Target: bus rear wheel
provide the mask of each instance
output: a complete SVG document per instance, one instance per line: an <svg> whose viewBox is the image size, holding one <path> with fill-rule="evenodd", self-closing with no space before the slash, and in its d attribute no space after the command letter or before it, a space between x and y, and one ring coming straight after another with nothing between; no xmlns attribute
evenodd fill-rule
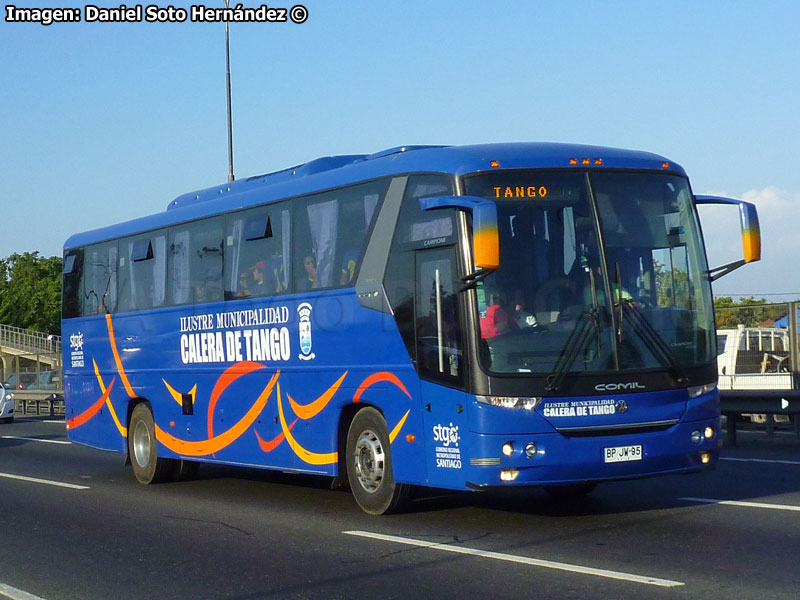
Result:
<svg viewBox="0 0 800 600"><path fill-rule="evenodd" d="M150 407L145 403L139 403L134 409L131 415L128 430L128 450L135 477L141 483L146 484L159 483L171 479L175 470L175 461L159 457L158 458L154 419Z"/></svg>
<svg viewBox="0 0 800 600"><path fill-rule="evenodd" d="M375 515L389 514L401 511L407 502L411 491L410 485L395 483L393 476L391 450L386 422L380 412L373 408L367 407L357 412L350 425L347 437L346 452L347 473L351 489L356 501L364 512Z"/></svg>

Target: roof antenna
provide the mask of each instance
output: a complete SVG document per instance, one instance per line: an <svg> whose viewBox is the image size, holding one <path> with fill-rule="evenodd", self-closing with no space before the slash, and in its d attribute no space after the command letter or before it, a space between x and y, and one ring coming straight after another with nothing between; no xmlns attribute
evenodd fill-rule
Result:
<svg viewBox="0 0 800 600"><path fill-rule="evenodd" d="M229 169L228 182L232 182L235 180L233 168L233 151L232 128L231 89L230 66L229 43L229 31L228 20L226 17L225 24L226 62L227 105L228 146ZM224 0L226 9L229 9L229 0Z"/></svg>

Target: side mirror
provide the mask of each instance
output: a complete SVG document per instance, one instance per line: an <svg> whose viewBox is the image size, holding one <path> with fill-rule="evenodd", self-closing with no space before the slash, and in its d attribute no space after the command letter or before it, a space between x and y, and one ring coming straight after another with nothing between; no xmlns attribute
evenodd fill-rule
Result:
<svg viewBox="0 0 800 600"><path fill-rule="evenodd" d="M745 264L761 260L761 238L757 210L754 204L739 200L724 197L700 195L695 197L695 204L700 205L735 205L739 206L741 230L744 258L729 264L710 269L709 274L711 281L718 279Z"/></svg>
<svg viewBox="0 0 800 600"><path fill-rule="evenodd" d="M472 213L473 221L473 261L476 269L496 270L499 266L499 243L496 205L493 201L473 196L443 196L423 198L419 200L421 209L425 211L443 208L459 208L468 210Z"/></svg>

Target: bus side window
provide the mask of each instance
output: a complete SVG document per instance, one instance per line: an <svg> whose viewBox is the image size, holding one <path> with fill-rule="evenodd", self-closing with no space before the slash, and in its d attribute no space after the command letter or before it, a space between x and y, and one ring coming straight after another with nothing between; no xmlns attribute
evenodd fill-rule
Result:
<svg viewBox="0 0 800 600"><path fill-rule="evenodd" d="M416 258L417 282L415 319L416 323L418 370L422 376L452 384L460 384L463 380L463 365L461 336L458 314L458 298L456 280L455 254L453 247L440 249L417 251Z"/></svg>
<svg viewBox="0 0 800 600"><path fill-rule="evenodd" d="M117 268L118 263L116 242L109 244L104 244L90 247L85 250L85 257L83 273L84 286L83 303L83 315L87 316L112 312L116 311L117 297Z"/></svg>
<svg viewBox="0 0 800 600"><path fill-rule="evenodd" d="M120 245L121 252L119 274L119 311L136 310L144 310L164 305L165 300L166 280L166 236L163 232L142 237L125 240Z"/></svg>
<svg viewBox="0 0 800 600"><path fill-rule="evenodd" d="M223 233L222 220L217 218L200 221L171 229L169 233L169 255L168 268L169 302L174 305L220 301L223 299L222 288L223 262Z"/></svg>
<svg viewBox="0 0 800 600"><path fill-rule="evenodd" d="M224 298L234 299L282 294L289 291L289 277L291 252L290 243L290 231L291 217L288 203L282 203L272 206L262 207L234 214L229 218L225 246L225 279Z"/></svg>
<svg viewBox="0 0 800 600"><path fill-rule="evenodd" d="M414 323L415 263L415 248L424 248L425 234L432 233L453 232L452 210L440 210L429 212L422 211L419 205L419 198L453 194L453 183L450 177L442 175L422 175L409 178L394 235L383 282L391 309L411 360L417 361L416 337ZM436 240L440 236L432 235Z"/></svg>
<svg viewBox="0 0 800 600"><path fill-rule="evenodd" d="M84 249L78 249L76 250L71 250L65 253L62 271L63 277L63 291L62 314L62 319L72 318L81 316L82 307L83 287L83 280L82 276L84 257Z"/></svg>
<svg viewBox="0 0 800 600"><path fill-rule="evenodd" d="M384 179L368 183L298 199L293 202L294 222L294 271L295 283L297 291L353 286L368 234L388 185L388 180Z"/></svg>

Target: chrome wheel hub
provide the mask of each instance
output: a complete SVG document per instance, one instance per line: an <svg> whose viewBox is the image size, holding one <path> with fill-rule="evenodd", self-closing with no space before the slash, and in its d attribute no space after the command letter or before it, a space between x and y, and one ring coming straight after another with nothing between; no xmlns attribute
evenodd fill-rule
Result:
<svg viewBox="0 0 800 600"><path fill-rule="evenodd" d="M360 435L355 445L354 460L355 469L359 482L363 489L371 493L377 491L383 481L385 465L385 453L379 438L372 430L365 430Z"/></svg>
<svg viewBox="0 0 800 600"><path fill-rule="evenodd" d="M145 467L149 464L151 448L151 436L146 424L140 420L136 425L133 434L133 444L134 458L140 467Z"/></svg>

